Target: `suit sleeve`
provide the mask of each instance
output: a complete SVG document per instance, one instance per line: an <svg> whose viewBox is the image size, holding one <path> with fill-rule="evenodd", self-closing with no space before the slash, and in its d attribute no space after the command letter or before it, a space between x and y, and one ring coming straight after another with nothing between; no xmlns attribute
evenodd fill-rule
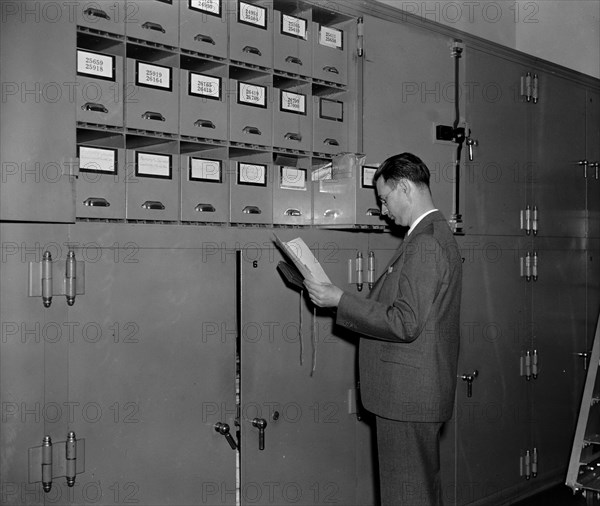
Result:
<svg viewBox="0 0 600 506"><path fill-rule="evenodd" d="M444 283L448 283L449 264L443 250L433 236L428 234L420 234L411 242L410 247L404 252L405 260L400 272L391 274L383 283L398 283L397 294L395 300L386 302L362 298L345 291L338 306L336 323L368 337L381 340L396 342L412 342L420 336L430 316L431 308Z"/></svg>

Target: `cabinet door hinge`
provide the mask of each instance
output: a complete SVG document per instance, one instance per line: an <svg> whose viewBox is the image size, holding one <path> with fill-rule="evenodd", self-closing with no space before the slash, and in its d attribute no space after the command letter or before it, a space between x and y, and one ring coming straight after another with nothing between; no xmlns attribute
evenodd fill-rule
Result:
<svg viewBox="0 0 600 506"><path fill-rule="evenodd" d="M362 17L357 18L357 53L358 57L363 57L364 51L364 21Z"/></svg>

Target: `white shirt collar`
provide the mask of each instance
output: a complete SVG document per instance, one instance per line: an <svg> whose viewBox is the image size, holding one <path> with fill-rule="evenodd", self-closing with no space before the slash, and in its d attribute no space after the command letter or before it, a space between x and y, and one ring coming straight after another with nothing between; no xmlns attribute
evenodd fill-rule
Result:
<svg viewBox="0 0 600 506"><path fill-rule="evenodd" d="M438 210L439 209L432 209L428 211L427 211L418 217L413 223L410 227L406 235L407 238L410 234L419 223L429 214Z"/></svg>

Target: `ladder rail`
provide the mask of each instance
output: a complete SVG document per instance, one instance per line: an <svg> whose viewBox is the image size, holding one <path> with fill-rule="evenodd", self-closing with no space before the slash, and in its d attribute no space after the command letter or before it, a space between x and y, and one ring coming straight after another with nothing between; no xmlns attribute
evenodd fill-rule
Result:
<svg viewBox="0 0 600 506"><path fill-rule="evenodd" d="M579 481L579 471L582 464L581 454L584 447L585 436L590 412L593 402L594 391L598 370L600 366L600 311L599 311L588 372L584 388L578 420L571 454L565 484L575 491L584 488L593 488L588 486L582 485Z"/></svg>

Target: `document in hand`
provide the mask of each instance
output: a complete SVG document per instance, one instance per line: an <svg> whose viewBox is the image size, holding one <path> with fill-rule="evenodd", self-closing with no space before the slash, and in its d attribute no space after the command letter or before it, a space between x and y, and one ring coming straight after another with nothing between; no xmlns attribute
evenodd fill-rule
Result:
<svg viewBox="0 0 600 506"><path fill-rule="evenodd" d="M322 283L331 284L330 280L320 264L304 241L300 237L289 241L282 241L274 233L275 242L279 247L292 261L304 278L311 277L317 281Z"/></svg>

